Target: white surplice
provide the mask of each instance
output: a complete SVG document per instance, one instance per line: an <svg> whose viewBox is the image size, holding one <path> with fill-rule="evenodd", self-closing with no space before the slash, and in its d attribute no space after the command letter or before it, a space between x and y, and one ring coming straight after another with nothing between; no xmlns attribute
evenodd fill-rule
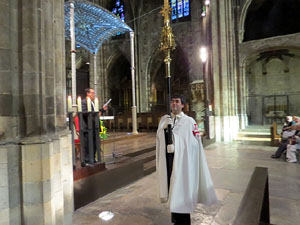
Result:
<svg viewBox="0 0 300 225"><path fill-rule="evenodd" d="M173 141L175 149L172 174L171 176L170 193L169 195L168 190L166 157L166 146L165 141L164 128L168 115L162 117L157 131L156 142L156 165L159 184L159 195L161 202L169 201L170 211L176 213L192 213L198 203L209 205L216 203L217 199L211 178L201 140L195 120L181 112L179 115L173 116Z"/></svg>

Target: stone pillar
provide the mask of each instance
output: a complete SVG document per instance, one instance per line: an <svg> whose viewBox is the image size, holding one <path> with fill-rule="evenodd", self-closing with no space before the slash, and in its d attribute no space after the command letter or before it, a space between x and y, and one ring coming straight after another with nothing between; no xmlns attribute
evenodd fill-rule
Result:
<svg viewBox="0 0 300 225"><path fill-rule="evenodd" d="M0 0L0 128L0 224L6 225L11 224L50 224L72 224L73 202L73 184L71 138L66 126L65 79L64 36L64 19L63 0L44 1L40 0L25 1L13 0Z"/></svg>
<svg viewBox="0 0 300 225"><path fill-rule="evenodd" d="M239 127L237 111L237 93L236 72L234 60L234 34L232 34L233 24L232 20L231 3L230 1L211 1L212 31L212 44L213 58L214 92L214 101L216 136L216 141L231 141L236 137Z"/></svg>

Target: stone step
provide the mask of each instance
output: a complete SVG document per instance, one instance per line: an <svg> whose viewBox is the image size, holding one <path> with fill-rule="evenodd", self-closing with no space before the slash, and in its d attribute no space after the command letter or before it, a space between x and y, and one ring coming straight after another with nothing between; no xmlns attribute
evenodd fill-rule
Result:
<svg viewBox="0 0 300 225"><path fill-rule="evenodd" d="M149 161L145 163L144 164L144 176L148 175L156 171L156 161L154 160L150 160L152 161Z"/></svg>
<svg viewBox="0 0 300 225"><path fill-rule="evenodd" d="M143 154L137 155L139 156L134 157L135 160L142 160L144 164L145 163L153 160L155 160L155 158L156 154L155 149L154 150L147 152Z"/></svg>
<svg viewBox="0 0 300 225"><path fill-rule="evenodd" d="M124 155L124 156L129 157L135 157L149 152L154 151L155 151L156 147L154 144L152 147L150 147L142 149L132 152L125 154Z"/></svg>
<svg viewBox="0 0 300 225"><path fill-rule="evenodd" d="M271 145L271 141L259 140L233 140L237 143L243 145L247 145L262 146L269 146Z"/></svg>
<svg viewBox="0 0 300 225"><path fill-rule="evenodd" d="M246 137L261 138L269 138L271 137L270 133L264 132L249 132L241 131L238 133L238 137Z"/></svg>
<svg viewBox="0 0 300 225"><path fill-rule="evenodd" d="M138 138L143 137L147 135L147 133L139 133L135 135L134 135L131 133L122 132L119 132L115 133L109 133L110 135L107 139L103 140L100 141L104 144L113 143L113 142L125 140Z"/></svg>

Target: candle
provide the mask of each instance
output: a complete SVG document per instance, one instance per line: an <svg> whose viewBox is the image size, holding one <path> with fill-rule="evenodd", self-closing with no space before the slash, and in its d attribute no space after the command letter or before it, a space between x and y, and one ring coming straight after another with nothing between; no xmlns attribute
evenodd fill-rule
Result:
<svg viewBox="0 0 300 225"><path fill-rule="evenodd" d="M67 104L68 108L68 112L72 112L72 100L71 96L68 96Z"/></svg>
<svg viewBox="0 0 300 225"><path fill-rule="evenodd" d="M79 96L77 100L78 110L78 112L82 112L82 108L81 97Z"/></svg>
<svg viewBox="0 0 300 225"><path fill-rule="evenodd" d="M99 103L98 98L95 98L95 111L99 111Z"/></svg>
<svg viewBox="0 0 300 225"><path fill-rule="evenodd" d="M91 110L91 100L88 96L87 98L87 111L90 112Z"/></svg>

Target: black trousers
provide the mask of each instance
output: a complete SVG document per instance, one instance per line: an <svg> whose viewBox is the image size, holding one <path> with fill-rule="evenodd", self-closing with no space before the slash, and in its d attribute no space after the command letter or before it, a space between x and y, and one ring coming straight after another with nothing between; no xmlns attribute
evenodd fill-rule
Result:
<svg viewBox="0 0 300 225"><path fill-rule="evenodd" d="M288 140L285 140L281 142L280 145L277 150L275 154L277 156L275 157L280 157L283 152L287 149Z"/></svg>
<svg viewBox="0 0 300 225"><path fill-rule="evenodd" d="M174 225L191 225L191 223L190 214L176 213L171 213L171 220ZM174 153L168 153L167 150L167 146L166 149L166 158L168 182L168 189L170 189L170 180L172 173L173 163L174 157ZM166 143L168 143L167 140L167 135L165 131L165 135Z"/></svg>
<svg viewBox="0 0 300 225"><path fill-rule="evenodd" d="M97 150L96 147L96 135L98 135L95 131L95 129L93 129L92 141L93 143L93 154L94 155L90 156L89 151L89 137L88 132L84 133L85 145L84 144L85 156L85 163L89 163L90 162L90 158L92 158L94 162L95 161L96 151Z"/></svg>
<svg viewBox="0 0 300 225"><path fill-rule="evenodd" d="M191 225L191 221L190 214L175 213L171 213L172 224L173 222L174 224L175 225Z"/></svg>

